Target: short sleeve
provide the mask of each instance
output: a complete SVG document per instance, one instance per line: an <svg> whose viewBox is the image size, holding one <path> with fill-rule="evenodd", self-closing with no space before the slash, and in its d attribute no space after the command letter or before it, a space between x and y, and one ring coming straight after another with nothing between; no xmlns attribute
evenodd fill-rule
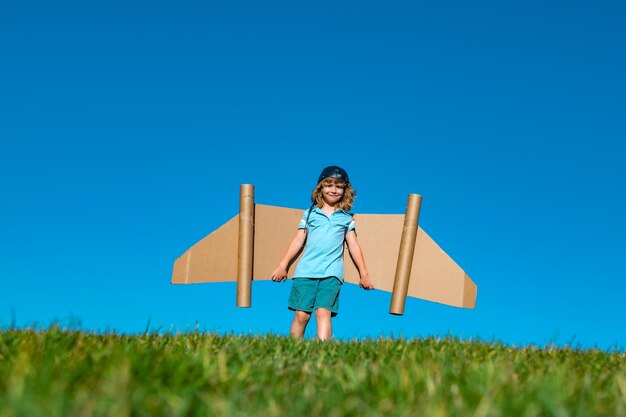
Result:
<svg viewBox="0 0 626 417"><path fill-rule="evenodd" d="M298 229L303 229L307 228L306 221L309 210L305 210L301 219L298 225Z"/></svg>
<svg viewBox="0 0 626 417"><path fill-rule="evenodd" d="M349 224L348 225L347 232L345 233L352 231L353 229L355 233L357 232L354 220L351 220Z"/></svg>

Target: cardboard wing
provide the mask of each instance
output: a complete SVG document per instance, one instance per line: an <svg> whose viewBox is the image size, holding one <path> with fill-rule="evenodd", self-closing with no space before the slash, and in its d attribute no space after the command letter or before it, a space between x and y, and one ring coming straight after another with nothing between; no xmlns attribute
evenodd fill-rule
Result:
<svg viewBox="0 0 626 417"><path fill-rule="evenodd" d="M457 307L474 308L477 294L477 287L470 277L418 226L410 272L407 296L413 297ZM238 274L238 261L240 222L239 214L191 247L174 262L172 284L236 281ZM391 292L394 288L394 281L403 231L405 214L354 214L359 243L363 252L367 267L376 289ZM282 258L289 244L297 232L297 226L302 216L303 210L255 204L253 210L253 245L252 280L269 280L274 269ZM345 283L359 284L358 272L346 249L345 254ZM293 273L299 255L289 269L289 278Z"/></svg>

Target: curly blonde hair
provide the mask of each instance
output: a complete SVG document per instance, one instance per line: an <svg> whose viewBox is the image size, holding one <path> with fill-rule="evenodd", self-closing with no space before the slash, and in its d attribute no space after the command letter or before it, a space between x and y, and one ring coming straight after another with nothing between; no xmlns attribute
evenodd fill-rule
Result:
<svg viewBox="0 0 626 417"><path fill-rule="evenodd" d="M353 205L356 194L356 192L350 184L341 179L331 178L326 178L318 183L311 195L311 200L313 204L317 205L318 208L323 208L324 202L322 192L322 187L334 184L344 188L344 193L342 198L335 206L334 208L349 211Z"/></svg>

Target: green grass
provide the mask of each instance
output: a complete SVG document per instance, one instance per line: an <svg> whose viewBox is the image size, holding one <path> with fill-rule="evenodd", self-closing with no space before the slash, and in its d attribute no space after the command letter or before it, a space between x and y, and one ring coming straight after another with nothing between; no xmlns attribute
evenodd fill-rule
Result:
<svg viewBox="0 0 626 417"><path fill-rule="evenodd" d="M314 340L297 341L281 336L222 336L210 333L123 335L113 333L103 335L52 328L40 330L0 330L0 417L17 416L302 416L587 416L626 416L626 353L566 348L515 348L492 343L461 341L453 338L408 340L390 339L318 342Z"/></svg>

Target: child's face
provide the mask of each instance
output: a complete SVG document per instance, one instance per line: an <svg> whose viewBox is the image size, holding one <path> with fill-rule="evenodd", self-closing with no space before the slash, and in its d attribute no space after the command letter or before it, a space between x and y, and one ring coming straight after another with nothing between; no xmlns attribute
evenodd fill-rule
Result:
<svg viewBox="0 0 626 417"><path fill-rule="evenodd" d="M329 205L333 207L340 202L343 197L344 193L345 185L340 185L335 182L333 182L322 186L322 196L325 202Z"/></svg>

